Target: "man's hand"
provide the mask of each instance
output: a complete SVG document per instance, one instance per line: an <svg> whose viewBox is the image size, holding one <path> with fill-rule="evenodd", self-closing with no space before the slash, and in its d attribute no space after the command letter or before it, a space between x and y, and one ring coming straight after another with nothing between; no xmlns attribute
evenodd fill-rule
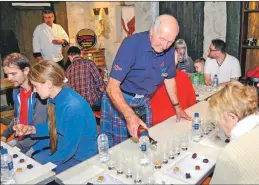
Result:
<svg viewBox="0 0 259 185"><path fill-rule="evenodd" d="M36 58L38 62L44 61L42 60L44 59L40 56Z"/></svg>
<svg viewBox="0 0 259 185"><path fill-rule="evenodd" d="M52 40L52 43L55 44L60 45L64 44L64 40L60 39L56 39Z"/></svg>
<svg viewBox="0 0 259 185"><path fill-rule="evenodd" d="M14 131L16 131L16 135L19 136L34 134L36 133L36 130L34 126L27 125L21 124L17 124L19 125L14 125L13 128Z"/></svg>
<svg viewBox="0 0 259 185"><path fill-rule="evenodd" d="M7 139L3 136L1 136L1 141L6 143Z"/></svg>
<svg viewBox="0 0 259 185"><path fill-rule="evenodd" d="M193 120L191 119L193 118L186 114L186 113L180 106L176 106L178 107L175 107L176 113L176 120L177 122L180 121L181 118L183 118L190 121Z"/></svg>
<svg viewBox="0 0 259 185"><path fill-rule="evenodd" d="M134 114L135 115L128 116L130 117L125 118L127 123L127 127L131 136L135 139L139 138L138 137L138 134L137 136L139 126L141 126L145 129L148 129L146 125L138 116Z"/></svg>

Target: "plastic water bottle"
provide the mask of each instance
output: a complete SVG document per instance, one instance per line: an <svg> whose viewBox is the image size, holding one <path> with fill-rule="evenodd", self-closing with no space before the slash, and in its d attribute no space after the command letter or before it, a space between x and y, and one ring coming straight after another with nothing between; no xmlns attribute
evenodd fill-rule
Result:
<svg viewBox="0 0 259 185"><path fill-rule="evenodd" d="M103 163L107 162L109 159L109 147L108 136L105 134L103 133L99 135L97 140L98 144L99 158L100 162Z"/></svg>
<svg viewBox="0 0 259 185"><path fill-rule="evenodd" d="M150 161L148 155L149 139L147 135L148 134L145 130L144 132L141 132L141 137L139 139L139 143L141 150L142 153L140 157L140 165L142 166L146 166L148 165Z"/></svg>
<svg viewBox="0 0 259 185"><path fill-rule="evenodd" d="M213 87L218 87L218 78L216 74L215 73L213 80Z"/></svg>
<svg viewBox="0 0 259 185"><path fill-rule="evenodd" d="M197 86L199 85L199 78L198 74L196 74L195 73L194 78L193 82L194 80L194 85Z"/></svg>
<svg viewBox="0 0 259 185"><path fill-rule="evenodd" d="M15 179L15 175L13 165L13 161L12 156L8 154L7 149L3 148L1 151L1 184L14 184L16 183Z"/></svg>
<svg viewBox="0 0 259 185"><path fill-rule="evenodd" d="M201 138L200 133L200 128L201 130L200 126L200 122L199 113L196 113L195 112L193 121L192 126L193 127L192 140L195 142L199 142Z"/></svg>

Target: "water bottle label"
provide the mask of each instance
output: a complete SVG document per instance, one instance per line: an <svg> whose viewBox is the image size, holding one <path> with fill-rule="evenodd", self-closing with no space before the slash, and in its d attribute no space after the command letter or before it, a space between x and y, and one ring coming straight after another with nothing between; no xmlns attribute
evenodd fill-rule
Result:
<svg viewBox="0 0 259 185"><path fill-rule="evenodd" d="M198 130L199 128L199 124L194 124L193 126L194 130Z"/></svg>
<svg viewBox="0 0 259 185"><path fill-rule="evenodd" d="M13 168L13 163L12 160L9 164L8 162L8 169L11 171Z"/></svg>
<svg viewBox="0 0 259 185"><path fill-rule="evenodd" d="M147 149L146 144L142 144L141 147L141 151L147 151Z"/></svg>
<svg viewBox="0 0 259 185"><path fill-rule="evenodd" d="M199 80L197 76L195 76L194 79L194 85L198 85L199 84Z"/></svg>

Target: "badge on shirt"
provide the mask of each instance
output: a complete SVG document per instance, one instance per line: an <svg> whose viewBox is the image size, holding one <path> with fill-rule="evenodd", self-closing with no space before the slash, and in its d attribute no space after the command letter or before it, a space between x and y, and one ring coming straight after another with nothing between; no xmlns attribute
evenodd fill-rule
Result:
<svg viewBox="0 0 259 185"><path fill-rule="evenodd" d="M161 76L163 77L167 77L168 76L167 69L165 67L161 69Z"/></svg>

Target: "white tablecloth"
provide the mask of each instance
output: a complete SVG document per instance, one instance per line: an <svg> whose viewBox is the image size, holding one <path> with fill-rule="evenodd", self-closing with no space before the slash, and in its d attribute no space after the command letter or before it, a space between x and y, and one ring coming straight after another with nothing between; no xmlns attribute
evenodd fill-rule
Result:
<svg viewBox="0 0 259 185"><path fill-rule="evenodd" d="M101 168L104 171L108 171L106 164L101 164L98 159L98 154L90 159L83 162L57 175L56 176L56 182L63 184L71 184L71 178L73 178L73 183L83 184L84 182L86 185L88 178L83 174L90 169L94 169L92 171L93 175L97 175ZM184 120L180 120L180 122L176 122L175 116L174 116L149 129L149 132L152 137L160 143L173 140L174 136L180 136L184 132L190 131L192 125L191 121ZM203 145L196 143L190 142L188 149L188 152L195 153L199 155L205 156L211 159L216 160L221 148L217 147L211 147ZM134 156L140 150L138 144L131 139L129 139L124 142L109 149L114 153L123 153L128 156ZM186 182L168 176L163 173L163 169L165 169L166 165L170 165L172 164L167 164L163 166L162 165L162 169L157 171L154 175L157 183L162 183L163 179L166 183L175 184L186 184ZM208 104L206 101L202 101L187 109L186 111L189 115L193 116L194 112L199 112L201 118L207 120L207 108ZM210 171L199 180L199 183L203 181L213 170L211 167ZM173 160L176 161L185 153L182 151L180 156L178 156ZM99 170L95 170L94 166L99 167Z"/></svg>

